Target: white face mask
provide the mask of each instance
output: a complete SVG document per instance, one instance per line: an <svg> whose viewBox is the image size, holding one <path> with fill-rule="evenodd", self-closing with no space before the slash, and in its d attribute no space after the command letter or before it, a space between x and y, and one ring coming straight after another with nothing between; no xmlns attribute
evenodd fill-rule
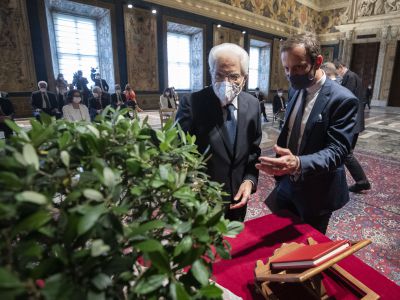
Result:
<svg viewBox="0 0 400 300"><path fill-rule="evenodd" d="M45 88L40 88L39 90L43 93L47 91L47 89Z"/></svg>
<svg viewBox="0 0 400 300"><path fill-rule="evenodd" d="M283 93L282 92L278 92L278 96L281 97L283 96Z"/></svg>
<svg viewBox="0 0 400 300"><path fill-rule="evenodd" d="M242 87L235 84L233 84L227 81L223 81L221 82L217 82L213 83L213 89L216 95L219 99L222 105L223 106L224 106L232 102L236 96L238 96L241 91Z"/></svg>
<svg viewBox="0 0 400 300"><path fill-rule="evenodd" d="M81 97L73 97L73 99L72 99L74 103L79 104L81 101Z"/></svg>
<svg viewBox="0 0 400 300"><path fill-rule="evenodd" d="M99 96L99 94L97 93L93 93L93 97L96 98L100 97Z"/></svg>

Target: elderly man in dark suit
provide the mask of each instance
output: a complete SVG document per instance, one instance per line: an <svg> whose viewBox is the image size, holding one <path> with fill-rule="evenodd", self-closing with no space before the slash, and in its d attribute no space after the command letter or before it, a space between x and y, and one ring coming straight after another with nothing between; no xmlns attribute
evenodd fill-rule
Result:
<svg viewBox="0 0 400 300"><path fill-rule="evenodd" d="M358 99L358 108L356 121L356 125L354 128L354 137L352 143L352 149L347 158L345 164L355 182L355 184L349 187L350 192L358 193L364 190L369 190L371 186L360 164L354 155L353 151L356 145L359 133L365 130L365 125L364 113L365 105L365 96L364 91L360 77L358 75L347 68L346 65L341 62L336 62L335 65L337 69L338 74L342 77L341 85L345 87L353 93Z"/></svg>
<svg viewBox="0 0 400 300"><path fill-rule="evenodd" d="M42 111L52 116L56 116L57 118L61 118L61 113L59 109L59 105L55 94L47 90L47 82L43 81L39 81L38 86L39 90L31 93L31 103L33 110L33 115L39 120L40 112Z"/></svg>
<svg viewBox="0 0 400 300"><path fill-rule="evenodd" d="M290 37L282 44L280 50L282 63L292 88L296 90L288 103L285 121L283 128L274 147L277 157L260 157L260 163L256 165L260 170L277 177L277 183L273 198L267 199L276 206L272 209L286 209L297 215L306 223L325 233L332 213L346 204L349 200L349 196L344 166L344 162L351 149L351 145L357 109L357 99L351 92L330 80L320 68L323 61L319 42L313 34L303 34Z"/></svg>
<svg viewBox="0 0 400 300"><path fill-rule="evenodd" d="M258 180L258 170L254 167L260 154L261 129L260 108L258 100L250 94L242 91L248 75L249 56L245 50L235 44L225 43L212 48L209 55L209 64L212 81L212 85L200 91L184 97L180 102L176 118L184 131L191 133L197 137L196 142L199 148L200 152L204 152L209 146L211 157L207 162L207 172L210 176L210 179L224 184L224 190L231 195L225 198L232 203L227 206L225 216L231 220L243 220L246 214L247 202L251 193L256 191Z"/></svg>

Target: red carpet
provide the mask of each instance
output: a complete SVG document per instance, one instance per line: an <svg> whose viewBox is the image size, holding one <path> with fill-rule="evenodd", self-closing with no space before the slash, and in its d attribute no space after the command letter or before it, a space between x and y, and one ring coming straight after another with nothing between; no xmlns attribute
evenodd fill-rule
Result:
<svg viewBox="0 0 400 300"><path fill-rule="evenodd" d="M372 189L362 194L350 193L351 200L345 207L335 212L328 227L327 236L332 239L344 239L357 240L367 238L372 240L372 244L356 253L357 257L395 282L400 285L400 169L400 161L359 150L356 155L372 185ZM263 202L274 186L274 179L270 176L260 173L259 185L257 193L250 200L248 207L246 219L253 219L271 213ZM271 150L266 150L263 155L272 155ZM353 184L352 178L348 175L348 183Z"/></svg>

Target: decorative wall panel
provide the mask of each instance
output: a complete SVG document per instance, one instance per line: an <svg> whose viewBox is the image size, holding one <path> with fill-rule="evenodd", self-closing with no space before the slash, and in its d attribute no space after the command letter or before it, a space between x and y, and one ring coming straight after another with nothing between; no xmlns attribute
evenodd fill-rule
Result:
<svg viewBox="0 0 400 300"><path fill-rule="evenodd" d="M31 91L36 89L36 76L33 61L33 54L27 12L24 0L2 0L0 3L0 65L0 86L2 91L12 92Z"/></svg>
<svg viewBox="0 0 400 300"><path fill-rule="evenodd" d="M128 81L136 91L159 91L158 77L157 40L157 31L156 16L152 15L150 11L135 8L133 9L129 9L125 8L124 13L125 34L127 61Z"/></svg>
<svg viewBox="0 0 400 300"><path fill-rule="evenodd" d="M235 30L229 28L223 27L218 28L215 24L214 26L214 46L224 43L233 43L238 45L242 47L244 47L244 37L241 31Z"/></svg>
<svg viewBox="0 0 400 300"><path fill-rule="evenodd" d="M270 83L271 81L270 90L274 91L280 88L287 90L289 86L284 72L284 68L282 66L279 49L280 45L280 40L275 38L273 44L272 59L271 76Z"/></svg>
<svg viewBox="0 0 400 300"><path fill-rule="evenodd" d="M203 57L204 53L203 48L203 32L201 31L191 36L191 71L192 69L191 76L191 90L195 91L199 90L203 88L203 72L204 68L203 61L204 61Z"/></svg>

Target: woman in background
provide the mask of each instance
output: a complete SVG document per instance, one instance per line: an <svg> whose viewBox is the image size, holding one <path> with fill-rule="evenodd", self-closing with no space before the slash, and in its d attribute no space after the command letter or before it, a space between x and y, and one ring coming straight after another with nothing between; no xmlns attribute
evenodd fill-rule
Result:
<svg viewBox="0 0 400 300"><path fill-rule="evenodd" d="M82 100L82 96L80 91L78 90L70 90L67 94L66 102L69 103L62 108L64 119L71 122L82 121L90 122L90 117L88 109L86 105L82 104L81 105Z"/></svg>
<svg viewBox="0 0 400 300"><path fill-rule="evenodd" d="M136 95L131 86L129 85L131 84L126 84L124 94L125 94L126 100L125 105L128 107L133 109L133 115L130 116L133 117L134 117L135 112L142 112L143 110L139 107L136 99Z"/></svg>

